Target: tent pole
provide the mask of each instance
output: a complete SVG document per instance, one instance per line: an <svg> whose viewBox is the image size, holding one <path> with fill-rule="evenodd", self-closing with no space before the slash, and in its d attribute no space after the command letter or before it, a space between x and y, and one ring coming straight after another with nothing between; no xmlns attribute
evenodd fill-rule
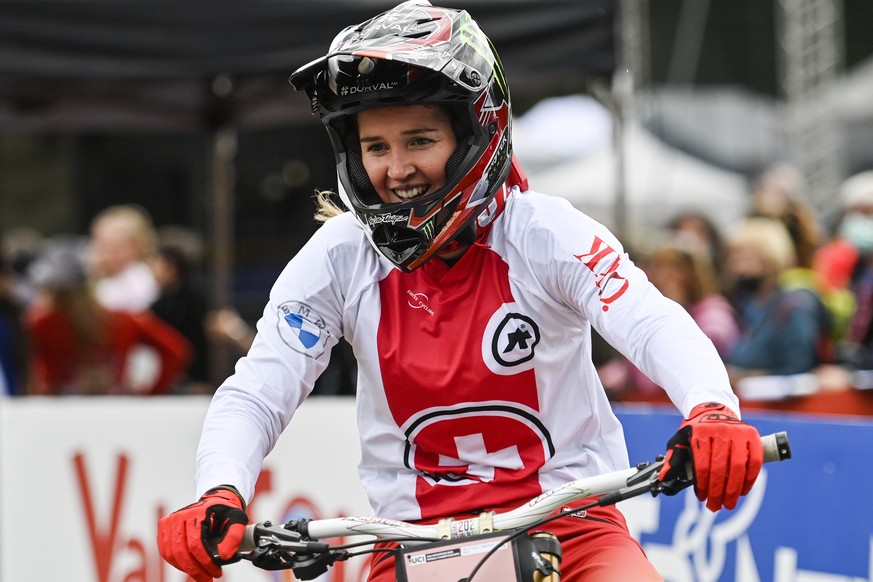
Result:
<svg viewBox="0 0 873 582"><path fill-rule="evenodd" d="M627 212L627 201L625 129L625 97L619 89L613 120L613 150L615 163L614 172L615 195L614 204L614 216L615 234L622 242L630 234L626 232L628 227Z"/></svg>
<svg viewBox="0 0 873 582"><path fill-rule="evenodd" d="M237 146L237 129L227 124L216 129L211 135L211 176L210 185L212 208L211 218L212 245L211 309L227 308L233 304L232 287L233 265L233 250L235 246L235 232L234 225L235 203L234 199L235 167L234 163ZM216 386L228 376L231 367L229 346L223 342L212 342L210 358L210 378Z"/></svg>
<svg viewBox="0 0 873 582"><path fill-rule="evenodd" d="M619 0L619 17L615 24L617 47L617 62L616 71L613 77L613 151L616 162L615 173L615 204L614 217L616 234L627 244L635 240L628 231L629 226L628 215L628 173L627 136L628 122L634 123L637 92L650 86L650 59L651 45L649 33L649 8L650 0Z"/></svg>
<svg viewBox="0 0 873 582"><path fill-rule="evenodd" d="M616 72L611 89L605 87L599 83L592 83L591 88L593 96L608 110L612 124L612 137L611 142L613 166L612 171L613 176L612 193L612 219L611 230L619 240L624 240L628 226L627 214L626 142L625 129L626 113L625 96L621 87L621 72Z"/></svg>

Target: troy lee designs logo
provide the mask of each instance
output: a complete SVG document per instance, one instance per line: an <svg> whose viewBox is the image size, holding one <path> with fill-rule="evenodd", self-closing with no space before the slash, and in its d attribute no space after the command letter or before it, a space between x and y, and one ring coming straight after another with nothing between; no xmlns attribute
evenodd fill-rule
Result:
<svg viewBox="0 0 873 582"><path fill-rule="evenodd" d="M407 220L407 217L403 215L391 214L379 214L367 216L367 221L370 227L380 224L387 223L394 225L399 222L403 222Z"/></svg>
<svg viewBox="0 0 873 582"><path fill-rule="evenodd" d="M395 88L400 84L396 82L381 82L377 83L364 85L365 84L353 85L344 85L340 90L340 95L345 96L368 92L390 90Z"/></svg>
<svg viewBox="0 0 873 582"><path fill-rule="evenodd" d="M426 304L429 299L427 295L422 293L415 293L410 290L407 290L407 295L411 298L407 301L409 306L415 309L422 309L431 316L434 316L434 311Z"/></svg>
<svg viewBox="0 0 873 582"><path fill-rule="evenodd" d="M625 293L630 285L626 278L618 274L618 269L621 263L621 257L618 252L608 245L596 235L589 252L573 256L584 264L595 276L595 283L598 288L603 311L607 311L610 305Z"/></svg>

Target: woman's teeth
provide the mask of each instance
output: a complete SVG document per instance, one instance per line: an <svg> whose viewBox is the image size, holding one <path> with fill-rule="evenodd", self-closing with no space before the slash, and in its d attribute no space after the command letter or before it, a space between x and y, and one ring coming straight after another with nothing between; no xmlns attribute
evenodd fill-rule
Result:
<svg viewBox="0 0 873 582"><path fill-rule="evenodd" d="M396 196L402 199L407 200L412 199L423 194L427 191L427 187L422 186L409 189L396 189L393 191Z"/></svg>

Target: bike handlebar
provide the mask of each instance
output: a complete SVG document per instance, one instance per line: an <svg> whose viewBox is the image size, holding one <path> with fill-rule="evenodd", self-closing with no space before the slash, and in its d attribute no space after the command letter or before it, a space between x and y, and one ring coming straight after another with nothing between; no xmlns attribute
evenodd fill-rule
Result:
<svg viewBox="0 0 873 582"><path fill-rule="evenodd" d="M762 436L761 438L764 449L764 463L787 460L791 458L791 451L788 437L786 432L778 432L771 434Z"/></svg>
<svg viewBox="0 0 873 582"><path fill-rule="evenodd" d="M266 522L248 525L239 552L251 552L260 546L271 545L293 552L312 552L325 545L311 540L353 535L370 535L379 538L402 538L406 540L430 541L442 538L459 538L486 532L520 528L531 525L572 501L601 495L601 505L607 505L647 492L656 495L664 491L657 476L664 459L660 457L653 463L644 463L636 467L596 476L583 478L567 483L549 491L512 510L503 513L458 520L448 519L434 525L422 525L376 517L348 517L317 520L299 520L279 527ZM792 458L787 433L779 432L761 437L764 450L764 463Z"/></svg>

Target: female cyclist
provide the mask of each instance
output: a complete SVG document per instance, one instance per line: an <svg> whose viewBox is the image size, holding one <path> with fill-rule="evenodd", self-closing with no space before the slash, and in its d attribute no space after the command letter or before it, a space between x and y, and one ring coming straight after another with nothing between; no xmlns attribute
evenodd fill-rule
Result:
<svg viewBox="0 0 873 582"><path fill-rule="evenodd" d="M628 457L621 427L608 402L590 357L592 326L667 391L686 419L666 448L672 467L694 458L698 497L712 510L733 506L751 488L763 460L757 430L737 419L737 402L718 354L684 309L661 295L630 260L612 233L562 200L531 191L512 154L510 99L501 65L487 37L465 11L434 7L422 0L413 0L339 33L327 54L294 72L291 85L306 92L328 132L336 154L340 196L349 212L321 209L330 218L291 261L274 285L251 349L217 391L205 419L197 457L196 480L200 500L160 520L158 538L163 558L201 582L221 575L211 555L233 556L248 518L244 511L264 459L325 367L333 344L343 335L353 346L358 364L357 405L362 454L360 474L375 514L411 522L512 507L565 481L627 467ZM563 580L660 580L615 508L604 508L549 524L563 544ZM374 558L370 581L394 581L392 559Z"/></svg>

